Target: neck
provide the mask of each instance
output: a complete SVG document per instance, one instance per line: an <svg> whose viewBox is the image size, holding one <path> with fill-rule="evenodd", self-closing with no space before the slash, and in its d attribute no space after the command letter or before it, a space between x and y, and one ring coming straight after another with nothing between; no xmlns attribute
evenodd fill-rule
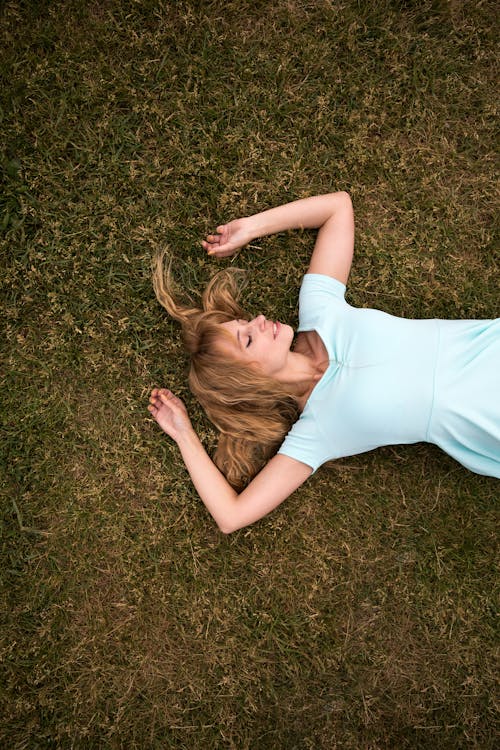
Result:
<svg viewBox="0 0 500 750"><path fill-rule="evenodd" d="M286 370L278 376L280 381L287 384L294 395L302 411L307 400L315 385L321 378L326 368L323 363L317 363L309 355L291 351Z"/></svg>

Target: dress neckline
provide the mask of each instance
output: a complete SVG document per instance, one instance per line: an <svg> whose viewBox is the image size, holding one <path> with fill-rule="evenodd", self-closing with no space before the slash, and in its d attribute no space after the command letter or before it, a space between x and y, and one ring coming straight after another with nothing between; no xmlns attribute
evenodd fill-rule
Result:
<svg viewBox="0 0 500 750"><path fill-rule="evenodd" d="M307 335L312 333L316 334L319 344L319 348L322 354L327 355L318 361L318 366L323 362L327 363L318 381L314 383L306 399L305 400L300 412L302 414L306 408L314 393L325 379L325 376L329 369L331 364L332 358L323 338L317 328L313 328L306 330L298 331L297 336L301 334ZM309 344L309 348L314 356L314 349Z"/></svg>

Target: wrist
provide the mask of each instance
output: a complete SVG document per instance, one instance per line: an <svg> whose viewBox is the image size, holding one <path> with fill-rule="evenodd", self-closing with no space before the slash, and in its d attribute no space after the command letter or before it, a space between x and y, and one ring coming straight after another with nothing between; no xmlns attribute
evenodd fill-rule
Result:
<svg viewBox="0 0 500 750"><path fill-rule="evenodd" d="M251 215L243 218L242 220L246 237L246 244L262 236L261 232L259 230L258 219L258 215Z"/></svg>
<svg viewBox="0 0 500 750"><path fill-rule="evenodd" d="M249 225L249 230L252 240L274 234L289 228L289 221L284 221L282 214L289 206L280 206L280 207L268 209L248 217Z"/></svg>
<svg viewBox="0 0 500 750"><path fill-rule="evenodd" d="M175 441L177 445L181 450L188 449L194 445L201 442L200 441L197 434L193 428L191 424L190 424L176 435Z"/></svg>

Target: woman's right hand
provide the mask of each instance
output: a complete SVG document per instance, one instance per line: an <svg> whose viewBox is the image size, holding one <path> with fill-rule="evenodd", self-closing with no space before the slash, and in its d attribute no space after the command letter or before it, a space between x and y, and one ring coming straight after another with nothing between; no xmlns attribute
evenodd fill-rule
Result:
<svg viewBox="0 0 500 750"><path fill-rule="evenodd" d="M151 393L148 409L151 414L163 431L171 437L176 443L184 435L193 429L184 403L178 398L168 389L160 389L154 388Z"/></svg>
<svg viewBox="0 0 500 750"><path fill-rule="evenodd" d="M250 229L250 217L233 220L227 224L217 227L216 234L207 235L206 240L202 241L202 245L208 254L219 258L228 257L234 254L237 250L245 245L253 239Z"/></svg>

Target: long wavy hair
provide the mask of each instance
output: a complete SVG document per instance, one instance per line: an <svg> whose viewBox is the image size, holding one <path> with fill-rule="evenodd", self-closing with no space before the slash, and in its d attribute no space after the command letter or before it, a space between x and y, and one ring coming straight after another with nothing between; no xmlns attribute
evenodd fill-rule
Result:
<svg viewBox="0 0 500 750"><path fill-rule="evenodd" d="M298 403L292 392L283 384L221 352L220 342L224 336L231 336L220 324L236 319L250 319L239 303L244 272L234 268L222 270L211 279L201 298L201 307L180 301L174 287L166 252L156 256L153 267L153 284L157 299L170 315L181 325L184 344L190 358L189 387L220 434L214 460L234 488L240 490L250 481L276 451L299 414Z"/></svg>

